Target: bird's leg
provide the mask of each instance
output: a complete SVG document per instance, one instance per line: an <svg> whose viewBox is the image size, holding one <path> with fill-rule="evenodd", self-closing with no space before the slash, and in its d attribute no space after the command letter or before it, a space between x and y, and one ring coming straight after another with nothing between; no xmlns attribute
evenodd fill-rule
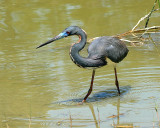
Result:
<svg viewBox="0 0 160 128"><path fill-rule="evenodd" d="M119 95L120 95L119 82L118 83L117 73L116 66L114 66L115 78L115 82Z"/></svg>
<svg viewBox="0 0 160 128"><path fill-rule="evenodd" d="M85 102L88 97L91 93L92 92L93 84L95 73L95 69L93 69L91 81L90 87L87 94L84 98L82 102L82 103Z"/></svg>

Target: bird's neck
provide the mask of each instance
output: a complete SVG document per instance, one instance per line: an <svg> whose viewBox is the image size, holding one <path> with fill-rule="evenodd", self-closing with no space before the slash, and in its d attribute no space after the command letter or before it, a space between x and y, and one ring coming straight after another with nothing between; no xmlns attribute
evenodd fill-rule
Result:
<svg viewBox="0 0 160 128"><path fill-rule="evenodd" d="M75 34L78 35L79 39L79 42L76 43L71 46L70 52L70 56L72 60L77 66L85 68L95 68L93 69L106 65L106 61L100 60L94 60L90 58L86 57L84 57L80 56L79 52L85 47L87 39L87 35L86 35L85 31L81 30L82 31L79 31Z"/></svg>
<svg viewBox="0 0 160 128"><path fill-rule="evenodd" d="M79 55L79 52L84 48L86 44L87 36L84 30L81 30L79 31L75 34L79 37L79 41L76 43L72 44L70 51L70 56L73 62L79 66L80 66L81 68L82 64L80 64L85 62L82 62L84 58Z"/></svg>
<svg viewBox="0 0 160 128"><path fill-rule="evenodd" d="M78 42L73 44L72 45L70 51L70 55L72 55L74 53L79 53L79 51L80 51L84 48L86 44L87 36L84 30L81 30L76 33L76 34L79 38Z"/></svg>
<svg viewBox="0 0 160 128"><path fill-rule="evenodd" d="M73 44L71 48L71 50L74 50L78 52L80 51L85 47L87 39L87 36L84 30L81 30L76 33L76 34L79 38L78 42Z"/></svg>

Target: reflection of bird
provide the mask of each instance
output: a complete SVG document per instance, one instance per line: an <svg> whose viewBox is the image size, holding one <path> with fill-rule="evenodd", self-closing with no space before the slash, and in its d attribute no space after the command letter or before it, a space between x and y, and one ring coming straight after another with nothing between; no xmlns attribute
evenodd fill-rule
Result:
<svg viewBox="0 0 160 128"><path fill-rule="evenodd" d="M94 77L96 68L99 68L107 64L106 58L108 58L112 61L116 63L117 63L123 60L126 56L129 50L128 50L126 46L121 40L116 37L105 36L101 37L95 38L89 46L88 49L88 57L86 57L86 58L79 55L79 52L83 49L86 44L87 36L84 30L83 30L77 26L71 26L67 28L66 28L62 33L43 44L37 47L38 48L39 48L52 42L68 36L75 35L76 35L79 37L79 41L71 46L70 52L70 56L73 62L80 67L84 68L88 68L93 69L91 83L90 87L87 94L84 98L82 102L85 102L88 96L91 94L93 86ZM118 92L120 95L119 83L118 83L116 67L114 67L115 77L115 83L117 87Z"/></svg>

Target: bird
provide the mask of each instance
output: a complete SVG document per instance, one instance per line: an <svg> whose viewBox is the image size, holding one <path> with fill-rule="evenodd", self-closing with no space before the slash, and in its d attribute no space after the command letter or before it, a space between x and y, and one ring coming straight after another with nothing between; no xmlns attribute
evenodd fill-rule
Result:
<svg viewBox="0 0 160 128"><path fill-rule="evenodd" d="M70 26L65 29L59 34L53 38L42 44L37 47L38 48L42 47L55 41L69 36L77 35L79 38L78 42L71 45L70 51L69 54L72 61L78 66L82 68L91 69L92 69L92 75L91 80L90 87L87 94L85 96L82 101L82 103L86 102L86 101L88 97L91 93L93 89L93 84L94 80L95 72L96 69L104 66L107 65L107 59L109 58L112 62L117 63L118 63L124 59L127 55L129 51L127 47L124 42L119 39L118 37L114 36L105 36L97 37L94 39L93 40L88 47L88 55L87 57L83 57L80 55L80 51L85 47L87 40L87 35L85 31L81 28L77 26ZM114 66L115 82L115 84L117 88L118 93L120 96L119 81L118 83L117 71L116 66Z"/></svg>

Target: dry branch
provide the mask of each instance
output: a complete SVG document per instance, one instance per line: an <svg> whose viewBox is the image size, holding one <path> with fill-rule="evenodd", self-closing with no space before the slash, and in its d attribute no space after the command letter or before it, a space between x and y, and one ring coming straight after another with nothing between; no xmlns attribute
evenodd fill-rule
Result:
<svg viewBox="0 0 160 128"><path fill-rule="evenodd" d="M151 11L143 17L141 18L140 19L137 23L132 29L132 30L129 31L119 35L117 36L121 38L121 37L129 35L133 33L139 33L144 32L142 35L146 33L147 33L148 30L156 30L154 29L160 30L160 26L157 26L147 27L149 21L149 17L150 18L152 13L155 11L156 11L160 10L160 8L156 9L154 9L157 2L157 0L155 0L154 4ZM136 28L140 23L140 22L144 20L144 19L148 19L147 20L145 24L145 28L143 29L136 29Z"/></svg>
<svg viewBox="0 0 160 128"><path fill-rule="evenodd" d="M131 33L137 33L146 31L150 30L154 30L155 29L160 30L160 26L151 26L153 27L148 27L143 29L139 29L131 31Z"/></svg>
<svg viewBox="0 0 160 128"><path fill-rule="evenodd" d="M153 27L148 27L146 28L133 30L123 33L117 36L120 37L121 39L121 37L129 35L133 33L141 33L145 32L148 33L145 31L154 30L160 30L160 26L151 26Z"/></svg>

